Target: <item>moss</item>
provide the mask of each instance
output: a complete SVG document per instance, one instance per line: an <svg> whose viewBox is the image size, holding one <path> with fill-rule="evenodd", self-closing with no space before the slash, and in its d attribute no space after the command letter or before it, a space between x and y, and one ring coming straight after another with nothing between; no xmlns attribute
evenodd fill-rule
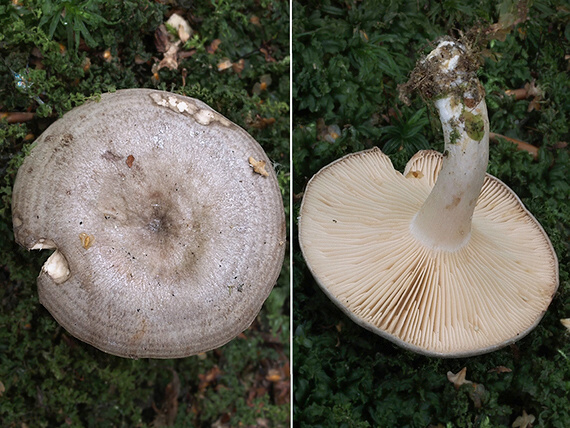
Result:
<svg viewBox="0 0 570 428"><path fill-rule="evenodd" d="M465 131L472 140L479 141L483 138L484 134L484 122L483 118L479 115L474 114L467 110L464 110L461 115L461 118L464 122Z"/></svg>
<svg viewBox="0 0 570 428"><path fill-rule="evenodd" d="M461 134L455 125L452 129L452 131L450 134L450 139L449 144L456 144L460 138L461 136ZM444 155L449 152L445 150Z"/></svg>

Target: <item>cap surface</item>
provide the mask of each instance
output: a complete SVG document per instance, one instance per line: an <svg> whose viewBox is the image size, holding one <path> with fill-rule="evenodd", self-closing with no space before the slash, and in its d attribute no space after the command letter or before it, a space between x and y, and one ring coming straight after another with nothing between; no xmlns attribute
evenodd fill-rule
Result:
<svg viewBox="0 0 570 428"><path fill-rule="evenodd" d="M388 157L377 148L345 156L324 168L311 179L305 193L299 216L299 240L306 262L318 283L331 300L358 324L410 350L431 356L452 357L475 355L494 350L520 339L540 321L558 287L558 268L556 255L545 232L515 194L499 180L487 174L473 216L471 238L467 244L454 252L427 248L410 234L410 223L433 188L442 162L442 155L433 151L421 151L413 157L402 174L394 169Z"/></svg>
<svg viewBox="0 0 570 428"><path fill-rule="evenodd" d="M16 241L28 249L56 248L37 279L40 301L70 333L102 350L119 356L167 358L182 357L213 349L226 343L250 325L273 287L281 269L285 248L285 221L281 194L269 160L257 142L243 130L198 100L156 90L132 89L102 95L99 102L91 101L67 113L44 132L19 170L13 192L13 222ZM249 158L266 162L266 176L255 172Z"/></svg>

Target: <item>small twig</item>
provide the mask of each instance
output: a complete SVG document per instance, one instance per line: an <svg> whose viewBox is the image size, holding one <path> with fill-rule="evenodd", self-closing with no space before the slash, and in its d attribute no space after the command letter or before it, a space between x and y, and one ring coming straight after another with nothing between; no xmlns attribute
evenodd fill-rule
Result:
<svg viewBox="0 0 570 428"><path fill-rule="evenodd" d="M531 82L527 82L523 88L506 90L505 93L508 96L513 96L515 100L521 100L526 99L532 97L540 101L544 93L541 88L537 86L534 80Z"/></svg>
<svg viewBox="0 0 570 428"><path fill-rule="evenodd" d="M519 150L526 151L532 155L535 160L538 156L538 147L537 147L525 142L499 134L491 132L489 135L489 139L494 142L497 142L500 137L516 145Z"/></svg>
<svg viewBox="0 0 570 428"><path fill-rule="evenodd" d="M35 114L36 113L24 112L0 112L0 120L2 119L6 119L8 123L20 123L30 121L34 118Z"/></svg>
<svg viewBox="0 0 570 428"><path fill-rule="evenodd" d="M514 96L515 100L519 100L526 99L528 95L528 93L527 89L523 88L519 88L519 89L510 90L506 90L505 93L508 96Z"/></svg>

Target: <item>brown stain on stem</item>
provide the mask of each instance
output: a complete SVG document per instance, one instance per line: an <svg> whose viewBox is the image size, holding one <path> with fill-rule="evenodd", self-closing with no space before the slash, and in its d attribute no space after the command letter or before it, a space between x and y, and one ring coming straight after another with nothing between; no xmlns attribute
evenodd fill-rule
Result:
<svg viewBox="0 0 570 428"><path fill-rule="evenodd" d="M444 207L447 209L452 209L458 206L461 201L461 196L454 196L452 202Z"/></svg>

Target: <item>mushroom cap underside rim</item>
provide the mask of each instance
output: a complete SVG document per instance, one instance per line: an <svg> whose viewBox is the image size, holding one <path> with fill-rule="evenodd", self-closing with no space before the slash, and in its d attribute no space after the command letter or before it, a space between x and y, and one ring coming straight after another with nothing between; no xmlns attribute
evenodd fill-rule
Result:
<svg viewBox="0 0 570 428"><path fill-rule="evenodd" d="M358 164L358 160L365 157L375 158L376 166L380 169L387 169L382 180L421 181L423 192L421 196L412 196L417 208L429 192L438 175L429 168L439 167L442 155L431 151L420 152L410 160L403 175L394 170L388 158L375 148L366 151L348 155L325 167L312 178L306 190L299 217L299 241L308 266L317 282L330 299L358 324L406 348L422 354L441 357L467 356L480 354L492 351L520 339L537 325L544 313L558 286L558 272L556 255L548 238L540 225L525 208L515 194L499 180L487 174L482 195L496 188L505 193L513 204L518 206L521 214L535 231L535 238L542 241L541 246L545 254L545 265L542 279L544 288L539 307L534 309L534 315L529 316L524 325L511 335L486 344L478 344L474 350L467 345L454 349L447 347L440 348L427 346L410 338L424 335L437 324L434 314L427 316L432 321L417 321L423 316L419 314L412 315L414 311L429 314L428 304L410 296L414 293L398 290L394 285L390 291L390 303L382 302L382 298L372 292L367 295L355 293L347 299L359 301L361 306L353 302L348 305L346 301L351 280L357 286L358 274L351 279L349 274L343 275L335 271L333 274L326 274L324 265L337 266L341 269L348 270L348 262L342 266L342 261L353 257L346 254L336 259L330 259L325 262L316 261L325 254L334 254L342 251L331 249L337 245L343 245L351 239L355 238L359 244L350 247L355 254L362 249L361 254L367 252L362 248L367 244L364 228L372 228L378 224L369 218L374 215L372 210L359 207L352 210L360 221L368 224L357 230L351 230L352 238L348 235L336 236L327 243L322 243L327 240L321 235L335 229L342 229L341 223L347 219L340 210L336 212L329 205L349 203L357 199L353 193L372 193L373 184L353 183L348 186L351 190L342 189L343 196L314 196L312 190L314 182L320 180L319 175L323 171L325 176L334 176L337 181L324 193L331 195L342 179L348 179L349 172L333 170L347 161L360 165L356 168L363 174L371 174L374 167L369 164ZM378 315L378 308L399 310L401 315L405 313L408 320L422 326L423 333L408 333L408 337L401 339L398 332L406 329L401 321L390 321L390 314ZM313 231L309 230L316 222L307 218L317 216L316 208L307 208L320 198L329 200L319 205L319 211L327 212L328 218L326 224ZM380 264L379 255L370 254L353 262L361 269L367 264L366 258ZM445 299L436 291L424 292L428 299ZM477 315L471 315L470 326L478 329L480 320ZM390 253L404 251L394 249L399 238L393 235L389 244L393 246ZM398 205L389 205L401 215L405 209ZM386 191L399 195L408 191L403 189L393 190ZM408 298L408 304L396 303L401 296ZM377 311L374 322L370 319L374 304ZM386 220L391 228L395 228L395 220ZM345 281L334 290L333 282ZM389 186L376 182L376 189ZM481 241L482 235L475 231L476 240ZM367 283L362 288L372 289L371 283ZM441 261L430 264L432 270ZM396 284L397 280L392 277L388 279ZM402 269L403 274L411 275L410 270L406 272ZM407 240L406 245L410 246L413 240ZM368 309L364 308L366 302L371 305ZM377 282L383 282L378 273ZM492 205L497 202L493 200L486 205ZM441 325L438 330L440 335L443 331ZM474 224L479 213L474 214ZM419 301L413 308L412 301ZM413 256L401 256L411 260ZM419 173L409 176L410 171ZM528 298L524 291L522 299ZM359 313L355 313L355 308L360 308ZM386 330L386 325L391 325L391 329ZM382 323L378 324L378 319L383 319ZM481 298L474 296L473 301ZM420 296L422 292L418 291L416 295ZM472 312L468 307L465 312ZM414 288L413 281L409 287ZM448 312L447 318L452 319ZM315 243L318 249L314 250ZM369 273L370 278L374 273ZM386 258L391 256L387 253Z"/></svg>

